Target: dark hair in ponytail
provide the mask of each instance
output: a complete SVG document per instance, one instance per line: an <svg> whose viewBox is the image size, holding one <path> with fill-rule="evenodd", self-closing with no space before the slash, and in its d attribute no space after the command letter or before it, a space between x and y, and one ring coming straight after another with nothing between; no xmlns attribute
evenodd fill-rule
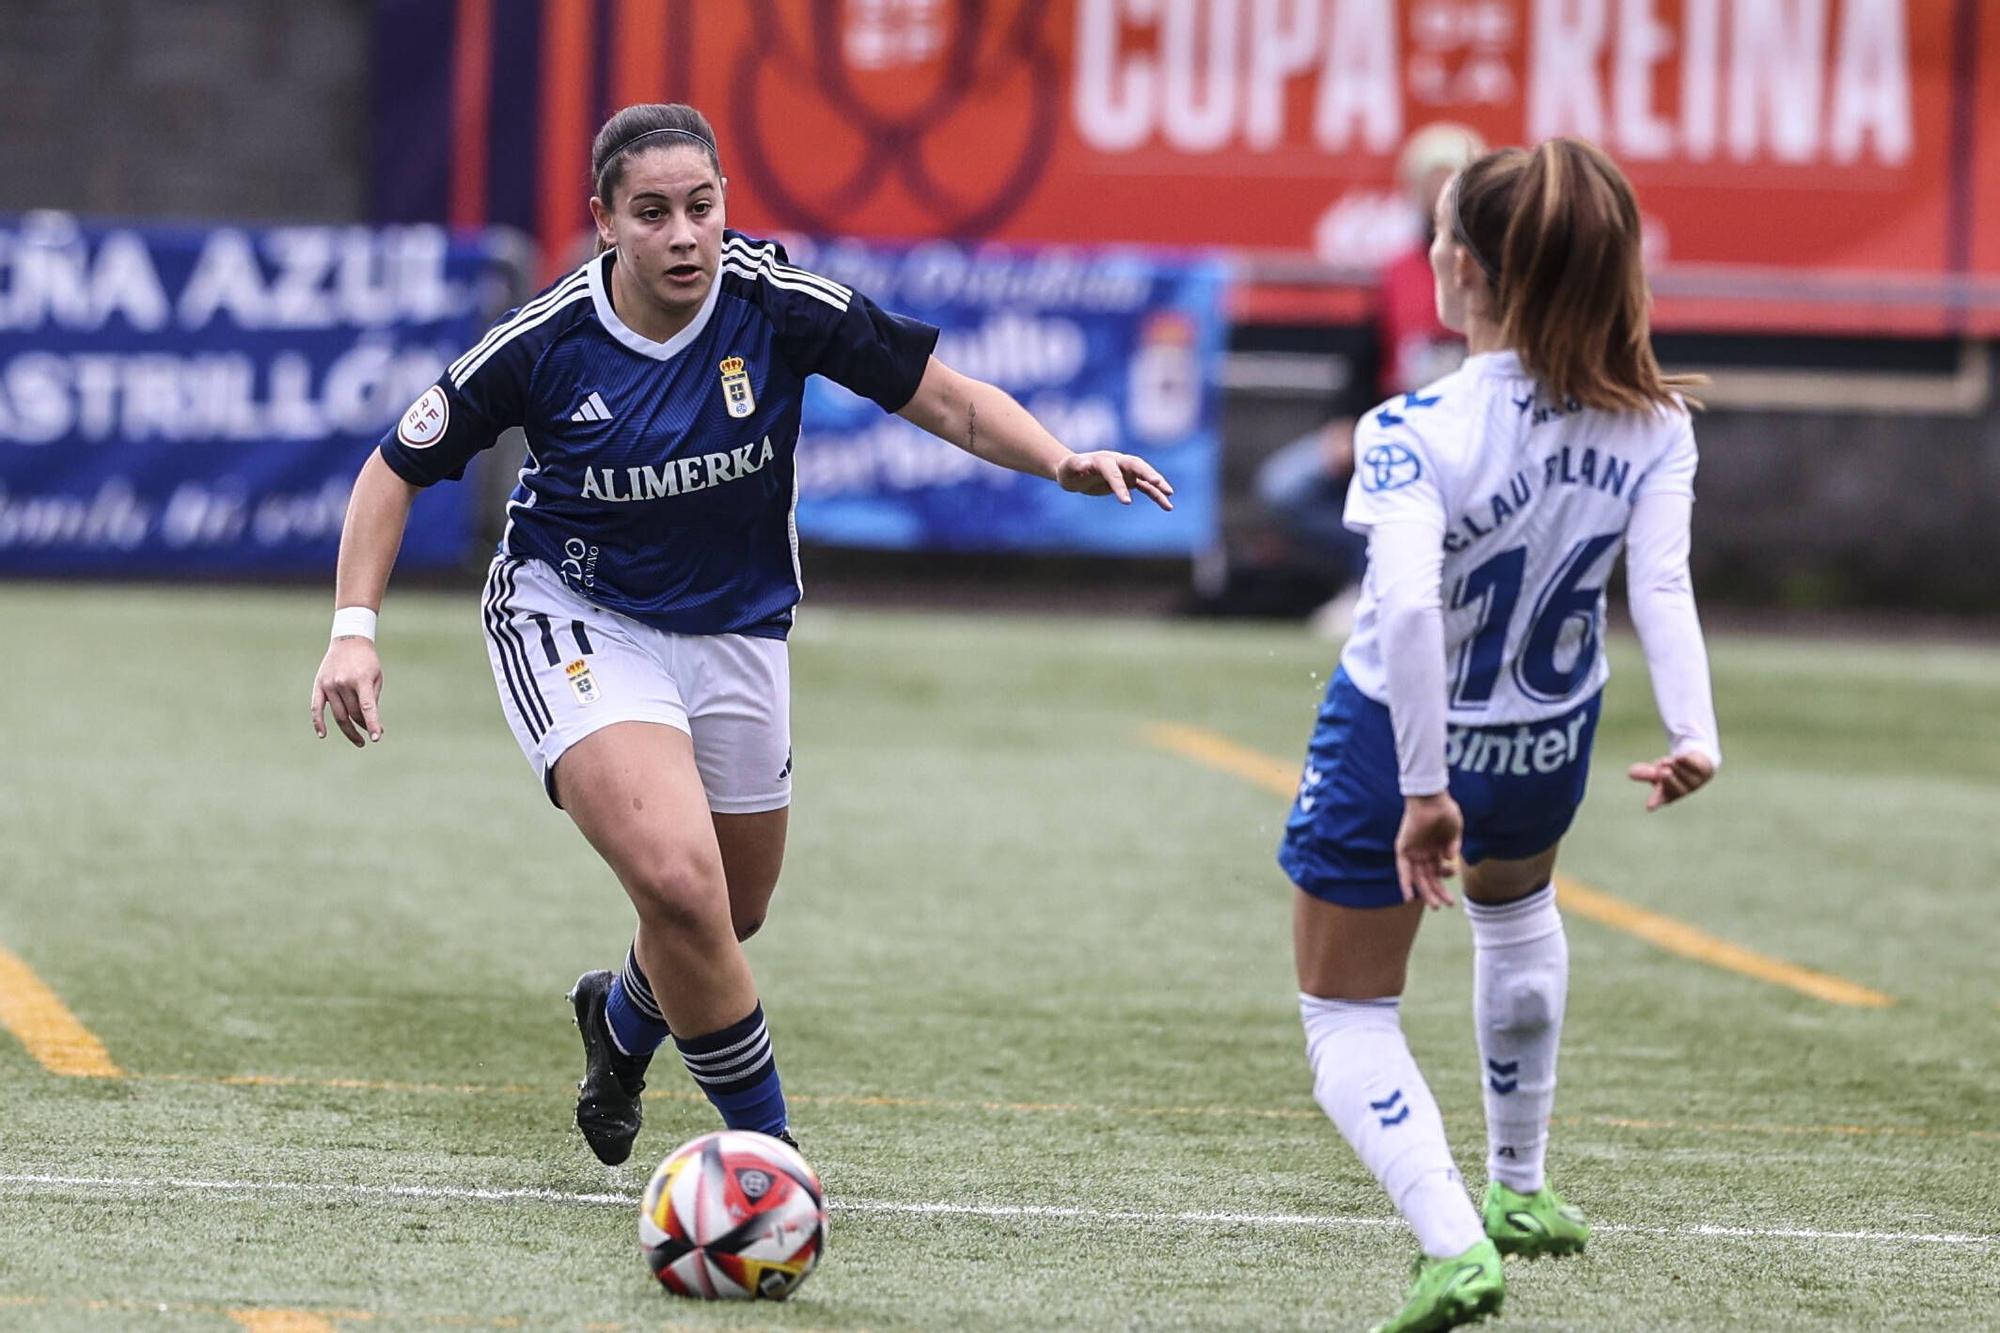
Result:
<svg viewBox="0 0 2000 1333"><path fill-rule="evenodd" d="M611 116L595 136L592 153L592 187L595 194L609 204L622 182L625 164L632 151L679 145L696 145L704 151L719 177L722 173L714 130L705 117L692 106L677 104L637 104L625 107Z"/></svg>
<svg viewBox="0 0 2000 1333"><path fill-rule="evenodd" d="M1663 376L1651 347L1649 321L1650 295L1642 264L1639 211L1633 191L1617 165L1602 151L1578 139L1547 140L1531 151L1507 148L1476 159L1457 177L1450 205L1453 233L1489 279L1503 339L1557 401L1574 399L1590 407L1621 413L1679 406L1683 391L1704 382L1701 377Z"/></svg>

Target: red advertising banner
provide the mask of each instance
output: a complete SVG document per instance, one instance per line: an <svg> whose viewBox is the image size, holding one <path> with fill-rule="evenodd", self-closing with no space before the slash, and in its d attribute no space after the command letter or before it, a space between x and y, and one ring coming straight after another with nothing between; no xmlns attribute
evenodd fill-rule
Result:
<svg viewBox="0 0 2000 1333"><path fill-rule="evenodd" d="M1310 259L1361 274L1409 242L1414 222L1393 180L1396 152L1411 133L1437 120L1466 124L1496 145L1575 133L1607 147L1633 176L1646 218L1664 325L1943 331L1960 319L1995 328L2000 256L2000 204L2000 6L1976 0L749 0L458 0L453 215L468 223L503 213L489 159L534 154L535 230L551 245L583 225L588 140L605 113L631 100L691 100L716 122L738 226L908 240L941 235L1025 242L1132 242ZM504 96L535 89L534 144L506 142ZM535 69L508 77L521 53L494 33L532 8Z"/></svg>

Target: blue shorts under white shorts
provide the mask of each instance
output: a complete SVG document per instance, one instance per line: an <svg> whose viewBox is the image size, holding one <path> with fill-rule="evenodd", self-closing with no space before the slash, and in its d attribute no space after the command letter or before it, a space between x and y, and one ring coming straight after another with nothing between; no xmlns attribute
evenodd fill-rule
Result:
<svg viewBox="0 0 2000 1333"><path fill-rule="evenodd" d="M790 805L792 773L787 645L784 640L739 634L683 635L662 631L588 601L567 586L553 569L541 562L500 556L490 570L482 604L483 627L502 710L524 754L556 804L555 767L567 749L608 724L630 721L657 723L688 733L710 810L722 814L757 813Z"/></svg>
<svg viewBox="0 0 2000 1333"><path fill-rule="evenodd" d="M1330 682L1309 747L1301 782L1278 852L1278 862L1297 887L1322 900L1349 907L1389 907L1402 903L1393 850L1403 811L1398 762L1389 708L1364 696L1340 670ZM1556 843L1566 833L1585 794L1591 749L1602 697L1596 694L1566 714L1540 722L1490 727L1450 727L1446 751L1449 791L1464 815L1463 858L1466 862L1531 857Z"/></svg>

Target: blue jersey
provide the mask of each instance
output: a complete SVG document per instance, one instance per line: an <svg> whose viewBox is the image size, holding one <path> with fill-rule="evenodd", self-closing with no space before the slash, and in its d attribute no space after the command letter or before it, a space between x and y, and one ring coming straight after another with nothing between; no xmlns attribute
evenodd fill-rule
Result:
<svg viewBox="0 0 2000 1333"><path fill-rule="evenodd" d="M805 379L819 373L894 412L913 398L939 333L934 327L891 314L842 284L788 265L783 247L726 231L719 272L697 316L668 342L653 342L625 326L613 309L608 289L616 251L600 255L504 317L416 402L381 443L382 458L403 479L419 487L461 477L468 461L512 425L524 430L528 455L508 504L501 552L544 562L587 600L672 633L786 636L801 591L797 560L795 455Z"/></svg>

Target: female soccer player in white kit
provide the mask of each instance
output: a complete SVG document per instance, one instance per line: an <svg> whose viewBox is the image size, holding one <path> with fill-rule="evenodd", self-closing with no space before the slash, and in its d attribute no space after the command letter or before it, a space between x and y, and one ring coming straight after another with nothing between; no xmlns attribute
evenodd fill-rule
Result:
<svg viewBox="0 0 2000 1333"><path fill-rule="evenodd" d="M1358 622L1328 689L1278 859L1292 880L1300 1003L1316 1098L1416 1231L1424 1253L1406 1303L1380 1330L1445 1330L1499 1308L1503 1295L1500 1253L1576 1253L1588 1237L1583 1217L1548 1187L1543 1168L1567 982L1567 950L1552 881L1558 846L1583 796L1606 666L1603 644L1604 587L1622 545L1626 552L1630 603L1670 746L1662 758L1630 767L1652 810L1701 788L1721 763L1706 658L1687 567L1696 452L1687 408L1651 354L1637 202L1614 162L1583 142L1561 140L1488 154L1467 167L1440 198L1431 258L1441 319L1466 335L1470 356L1458 372L1373 410L1360 422L1346 522L1369 536L1368 568ZM1481 1216L1455 1171L1437 1107L1402 1035L1397 1008L1422 910L1447 906L1460 861L1476 953L1475 1010L1488 1127L1490 1179Z"/></svg>
<svg viewBox="0 0 2000 1333"><path fill-rule="evenodd" d="M416 490L462 472L508 426L523 427L529 449L483 598L484 631L504 714L545 788L619 878L639 917L623 969L585 973L571 995L587 1058L575 1118L591 1148L607 1164L626 1161L639 1128L646 1063L667 1037L729 1126L789 1138L785 1103L758 994L740 943L762 924L783 861L792 773L786 640L799 596L794 455L805 378L820 373L984 460L1129 504L1134 490L1170 510L1171 485L1143 459L1115 452L1072 454L1000 388L958 374L931 355L939 330L885 311L846 286L790 265L781 247L724 229L725 183L711 126L690 106L646 104L620 110L596 136L589 205L601 247L590 261L502 319L413 405L359 473L340 545L333 637L311 691L313 729L324 738L323 706L354 745L382 737L376 616Z"/></svg>

